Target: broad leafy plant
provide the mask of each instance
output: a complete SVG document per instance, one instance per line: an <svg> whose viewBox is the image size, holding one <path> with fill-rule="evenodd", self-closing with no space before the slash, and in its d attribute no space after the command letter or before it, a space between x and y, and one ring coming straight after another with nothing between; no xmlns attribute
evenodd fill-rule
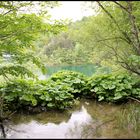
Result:
<svg viewBox="0 0 140 140"><path fill-rule="evenodd" d="M66 70L62 70L58 72L53 74L50 78L49 80L52 81L56 82L60 82L64 84L68 84L71 89L71 91L70 91L74 96L78 96L82 95L83 91L84 92L86 81L87 83L87 77L83 74L79 72L70 71Z"/></svg>
<svg viewBox="0 0 140 140"><path fill-rule="evenodd" d="M138 88L139 82L139 80L127 74L121 73L113 73L109 74L106 74L94 76L90 78L89 79L87 85L88 89L89 87L89 92L91 92L94 97L100 101L104 101L102 100L109 102L118 102L127 100L129 96L130 97L136 95L138 95L134 97L140 97L140 89Z"/></svg>

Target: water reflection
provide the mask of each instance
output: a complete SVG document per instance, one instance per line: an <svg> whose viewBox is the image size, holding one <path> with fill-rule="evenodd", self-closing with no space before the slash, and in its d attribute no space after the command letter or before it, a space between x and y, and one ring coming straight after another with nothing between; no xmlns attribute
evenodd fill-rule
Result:
<svg viewBox="0 0 140 140"><path fill-rule="evenodd" d="M38 78L40 79L38 80L45 80L46 78L46 76L42 74L40 74Z"/></svg>
<svg viewBox="0 0 140 140"><path fill-rule="evenodd" d="M126 119L123 117L124 113L124 107L126 111L127 110L129 109L123 105L115 105L104 103L98 103L94 101L90 100L84 100L80 102L79 106L65 112L46 112L34 115L20 115L16 114L13 119L12 129L9 129L8 133L7 138L83 138L117 138L140 138L140 134L138 132L134 132L132 129L125 127L121 128L119 122L121 121L117 119L119 118ZM130 121L130 125L134 125L131 123Z"/></svg>
<svg viewBox="0 0 140 140"><path fill-rule="evenodd" d="M64 121L59 124L51 123L51 122L44 124L38 122L34 120L26 124L24 123L13 126L14 129L22 131L20 133L15 131L13 131L9 132L8 137L9 138L77 138L81 137L82 128L83 124L88 124L93 120L91 116L88 113L84 106L83 107L82 105L81 110L73 112L70 118L67 123Z"/></svg>

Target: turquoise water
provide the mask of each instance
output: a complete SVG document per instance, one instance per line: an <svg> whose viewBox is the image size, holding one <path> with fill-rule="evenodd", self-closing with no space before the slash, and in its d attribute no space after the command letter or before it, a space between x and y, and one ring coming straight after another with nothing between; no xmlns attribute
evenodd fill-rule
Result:
<svg viewBox="0 0 140 140"><path fill-rule="evenodd" d="M52 75L52 74L61 70L70 70L80 72L88 76L90 76L96 73L107 73L111 72L111 69L107 67L102 67L92 64L84 64L82 65L76 65L62 66L47 66L47 75Z"/></svg>

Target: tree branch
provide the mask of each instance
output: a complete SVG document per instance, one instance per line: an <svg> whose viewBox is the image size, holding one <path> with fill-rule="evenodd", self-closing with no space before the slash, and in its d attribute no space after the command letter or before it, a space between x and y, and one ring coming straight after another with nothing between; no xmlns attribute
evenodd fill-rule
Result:
<svg viewBox="0 0 140 140"><path fill-rule="evenodd" d="M132 42L131 39L127 34L127 33L122 30L121 29L119 25L112 15L109 13L99 1L95 1L98 3L99 7L101 7L104 12L110 17L115 24L119 30L123 35L126 39L128 43L129 41L129 43Z"/></svg>
<svg viewBox="0 0 140 140"><path fill-rule="evenodd" d="M120 31L121 31L121 30L118 24L114 18L104 7L99 1L95 1L98 3L99 7L101 7L106 14L111 18L116 25Z"/></svg>
<svg viewBox="0 0 140 140"><path fill-rule="evenodd" d="M116 1L112 1L119 6L121 8L127 12L130 13L130 11L125 7L118 2Z"/></svg>
<svg viewBox="0 0 140 140"><path fill-rule="evenodd" d="M140 103L140 100L137 99L132 97L128 97L126 98L132 99Z"/></svg>

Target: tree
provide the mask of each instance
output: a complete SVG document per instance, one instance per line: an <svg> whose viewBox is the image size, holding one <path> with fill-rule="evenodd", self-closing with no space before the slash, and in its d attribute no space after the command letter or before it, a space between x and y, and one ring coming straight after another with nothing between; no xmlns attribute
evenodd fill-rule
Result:
<svg viewBox="0 0 140 140"><path fill-rule="evenodd" d="M30 9L33 7L50 7L54 6L55 2L34 2L28 1L30 2L26 2L18 1L20 2L13 1L5 2L1 1L0 4L1 11L0 16L0 48L1 64L3 61L3 65L1 65L0 70L0 75L4 76L5 78L9 77L5 74L9 74L17 76L20 75L22 76L25 75L34 77L34 74L28 69L23 65L27 62L30 61L34 63L45 72L45 68L40 62L39 57L35 57L34 55L34 51L30 51L34 49L34 43L33 43L39 36L41 32L47 33L51 32L58 33L63 25L59 26L61 25L57 23L53 24L45 23L44 20L46 9L44 12L41 8L42 11L39 11L35 13L26 13L30 11L27 10L25 14L23 10L26 8ZM11 58L10 61L5 61L5 58L9 56ZM47 17L48 21L50 20Z"/></svg>
<svg viewBox="0 0 140 140"><path fill-rule="evenodd" d="M31 77L35 78L36 77L32 70L34 65L33 64L37 65L38 67L42 69L42 72L45 72L46 70L45 66L41 62L39 57L35 56L34 55L34 51L35 45L34 47L34 42L39 36L41 31L42 32L47 33L51 32L58 33L64 25L56 24L49 24L49 22L44 21L44 18L48 20L49 21L46 8L48 7L52 7L57 5L57 2L48 2L50 1L43 2L37 1L39 2L25 1L1 1L0 4L0 63L1 61L0 70L0 76L3 76L6 82L10 80L19 76L24 77ZM0 128L2 131L3 137L6 137L3 124L4 120L9 116L9 114L5 116L4 91L3 91L0 96ZM28 61L32 61L30 63L30 68L28 64L28 68L27 65ZM37 10L33 9L37 8ZM1 82L3 82L2 79ZM30 10L35 10L33 11Z"/></svg>
<svg viewBox="0 0 140 140"><path fill-rule="evenodd" d="M113 48L118 63L120 63L122 67L136 74L140 75L140 33L139 28L140 28L138 12L139 12L139 2L133 1L126 1L120 2L116 1L108 2L109 3L97 1L98 4L102 11L106 13L110 19L110 23L113 24L113 30L116 30L115 37L111 38L116 40L116 43L121 44L118 42L125 42L127 47L121 52Z"/></svg>

